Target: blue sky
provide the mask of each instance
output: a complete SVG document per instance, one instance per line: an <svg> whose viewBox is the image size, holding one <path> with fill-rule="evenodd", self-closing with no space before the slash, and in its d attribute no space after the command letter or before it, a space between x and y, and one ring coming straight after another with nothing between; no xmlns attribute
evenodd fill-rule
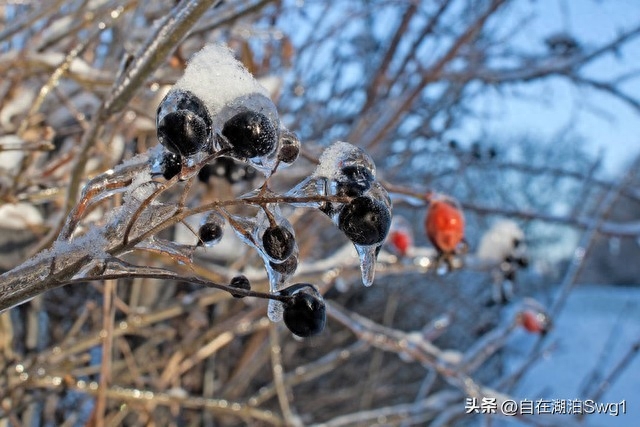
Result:
<svg viewBox="0 0 640 427"><path fill-rule="evenodd" d="M568 83L566 79L556 77L533 84L511 86L513 94L506 103L504 94L496 94L483 97L478 106L481 110L492 114L497 119L483 122L471 122L466 131L478 138L487 135L517 136L524 134L549 138L564 129L569 129L570 134L582 136L593 153L603 152L606 172L613 175L619 173L628 160L640 152L640 113L627 104L611 96L587 87L578 87ZM569 32L588 46L595 46L612 39L622 30L631 28L640 24L640 1L632 0L601 1L591 0L539 0L527 2L518 2L517 7L526 9L532 17L527 26L515 39L525 49L541 50L545 48L542 41L550 34L561 32ZM587 69L591 77L604 79L640 68L640 39L635 39L617 55L609 54ZM625 89L640 99L640 77L625 83Z"/></svg>

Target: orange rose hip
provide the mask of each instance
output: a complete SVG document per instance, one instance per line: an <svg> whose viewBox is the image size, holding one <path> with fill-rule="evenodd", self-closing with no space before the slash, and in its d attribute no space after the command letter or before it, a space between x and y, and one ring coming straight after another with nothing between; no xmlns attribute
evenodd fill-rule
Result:
<svg viewBox="0 0 640 427"><path fill-rule="evenodd" d="M461 210L453 199L443 198L441 199L435 199L431 201L425 220L425 226L428 238L434 246L440 253L447 254L453 254L464 238L464 230L465 224L464 217Z"/></svg>

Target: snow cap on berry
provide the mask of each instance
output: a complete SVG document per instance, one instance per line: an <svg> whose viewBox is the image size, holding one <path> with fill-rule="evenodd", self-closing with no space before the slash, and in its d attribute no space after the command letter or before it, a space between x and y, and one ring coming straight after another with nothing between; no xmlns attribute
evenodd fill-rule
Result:
<svg viewBox="0 0 640 427"><path fill-rule="evenodd" d="M313 174L314 176L327 178L331 180L337 180L341 178L344 173L342 169L353 167L360 167L365 170L371 175L371 179L375 179L376 170L375 165L371 157L361 148L347 142L337 141L324 150L319 160L319 164Z"/></svg>
<svg viewBox="0 0 640 427"><path fill-rule="evenodd" d="M213 129L222 129L225 122L239 112L249 110L263 114L269 118L276 129L279 129L279 122L276 107L270 99L268 92L234 56L233 52L225 45L219 44L209 44L195 54L190 59L183 75L175 84L173 88L191 91L206 105L213 119Z"/></svg>

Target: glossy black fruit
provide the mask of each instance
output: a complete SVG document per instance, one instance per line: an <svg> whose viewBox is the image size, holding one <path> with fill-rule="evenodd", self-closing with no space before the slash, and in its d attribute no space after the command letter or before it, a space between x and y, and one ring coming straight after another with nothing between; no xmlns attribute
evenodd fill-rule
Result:
<svg viewBox="0 0 640 427"><path fill-rule="evenodd" d="M389 230L391 221L391 214L388 208L381 202L370 197L364 196L360 196L355 198L350 202L344 206L339 215L338 222L339 227L353 243L364 246L378 244L384 241Z"/></svg>
<svg viewBox="0 0 640 427"><path fill-rule="evenodd" d="M202 225L199 229L198 233L200 240L204 245L209 246L213 245L219 242L223 234L223 230L222 225L217 222L207 222Z"/></svg>
<svg viewBox="0 0 640 427"><path fill-rule="evenodd" d="M284 302L283 320L288 329L297 336L304 337L308 337L319 334L324 329L326 322L326 307L323 299L315 286L307 283L298 283L280 291L281 295L290 296L290 299Z"/></svg>
<svg viewBox="0 0 640 427"><path fill-rule="evenodd" d="M249 281L247 277L243 275L241 275L233 277L230 283L230 287L237 288L235 289L251 290L251 286ZM242 298L245 296L238 294L232 293L233 298Z"/></svg>
<svg viewBox="0 0 640 427"><path fill-rule="evenodd" d="M273 226L266 229L262 238L263 247L266 254L271 258L278 261L283 261L290 257L293 252L295 244L295 238L291 232L287 228L280 226Z"/></svg>
<svg viewBox="0 0 640 427"><path fill-rule="evenodd" d="M282 163L290 164L294 162L298 157L300 153L300 142L297 136L293 132L287 131L283 131L280 138L280 149L278 153L278 158Z"/></svg>
<svg viewBox="0 0 640 427"><path fill-rule="evenodd" d="M269 119L263 114L251 111L246 111L237 114L226 122L221 133L228 139L233 155L240 158L251 158L268 155L275 149L277 141L277 133L275 128Z"/></svg>
<svg viewBox="0 0 640 427"><path fill-rule="evenodd" d="M212 122L207 109L203 102L190 91L175 90L169 92L158 107L157 134L160 143L173 153L186 157L191 156L204 149L207 145L210 137Z"/></svg>
<svg viewBox="0 0 640 427"><path fill-rule="evenodd" d="M354 197L363 195L371 186L375 179L370 168L365 165L354 165L356 164L346 166L341 169L341 175L337 181L337 195L345 196L343 195Z"/></svg>
<svg viewBox="0 0 640 427"><path fill-rule="evenodd" d="M169 180L180 173L182 168L182 160L181 156L171 152L164 152L162 156L161 162L162 174L165 179Z"/></svg>

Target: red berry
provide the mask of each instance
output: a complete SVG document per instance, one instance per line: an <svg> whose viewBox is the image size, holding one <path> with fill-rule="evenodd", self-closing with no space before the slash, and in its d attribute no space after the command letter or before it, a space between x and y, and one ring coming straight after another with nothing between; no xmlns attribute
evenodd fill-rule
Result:
<svg viewBox="0 0 640 427"><path fill-rule="evenodd" d="M389 234L389 239L391 243L401 256L405 256L408 250L412 245L412 238L408 233L403 230L394 230Z"/></svg>
<svg viewBox="0 0 640 427"><path fill-rule="evenodd" d="M433 200L430 204L425 220L425 226L428 237L437 250L442 253L449 254L454 253L464 238L464 232L465 222L462 212L453 199L444 198L437 200Z"/></svg>
<svg viewBox="0 0 640 427"><path fill-rule="evenodd" d="M520 322L523 328L527 331L531 333L542 334L546 333L548 328L548 320L546 316L542 313L531 310L526 310L520 313Z"/></svg>

